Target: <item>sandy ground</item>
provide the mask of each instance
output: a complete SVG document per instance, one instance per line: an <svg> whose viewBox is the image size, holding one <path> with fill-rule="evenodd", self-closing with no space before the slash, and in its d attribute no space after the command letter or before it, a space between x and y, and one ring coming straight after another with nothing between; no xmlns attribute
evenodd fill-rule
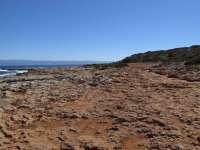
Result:
<svg viewBox="0 0 200 150"><path fill-rule="evenodd" d="M119 69L112 69L100 70L80 68L64 69L48 69L34 70L25 75L0 79L0 149L3 150L200 150L200 82L190 82L157 74L150 71L151 64L130 64L129 66Z"/></svg>

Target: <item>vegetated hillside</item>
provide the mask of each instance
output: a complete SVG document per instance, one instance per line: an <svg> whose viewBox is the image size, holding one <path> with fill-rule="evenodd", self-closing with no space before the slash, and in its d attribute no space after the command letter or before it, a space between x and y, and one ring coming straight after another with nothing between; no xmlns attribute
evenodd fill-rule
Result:
<svg viewBox="0 0 200 150"><path fill-rule="evenodd" d="M186 64L200 64L200 45L193 45L195 46L187 47L177 48L168 50L152 51L151 51L144 53L135 54L130 56L126 58L119 62L122 63L127 63L144 62L160 62L158 61L165 62L183 62Z"/></svg>
<svg viewBox="0 0 200 150"><path fill-rule="evenodd" d="M97 64L85 65L88 66L92 66L98 69L103 69L115 67L120 67L127 66L128 63L150 62L180 62L185 64L183 65L191 65L200 64L200 45L194 45L190 47L186 47L171 49L167 50L151 51L144 53L135 54L125 58L119 61L105 64Z"/></svg>

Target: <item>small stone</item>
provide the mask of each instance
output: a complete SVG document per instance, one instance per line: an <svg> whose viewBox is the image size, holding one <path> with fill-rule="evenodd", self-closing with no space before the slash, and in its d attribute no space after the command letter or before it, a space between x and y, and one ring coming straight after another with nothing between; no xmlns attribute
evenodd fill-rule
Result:
<svg viewBox="0 0 200 150"><path fill-rule="evenodd" d="M197 140L200 144L200 135L198 138L197 136Z"/></svg>
<svg viewBox="0 0 200 150"><path fill-rule="evenodd" d="M176 150L183 150L184 148L184 146L180 144L178 144L175 146Z"/></svg>
<svg viewBox="0 0 200 150"><path fill-rule="evenodd" d="M18 144L16 147L16 149L21 150L21 148Z"/></svg>
<svg viewBox="0 0 200 150"><path fill-rule="evenodd" d="M157 124L162 127L165 127L166 126L165 122L160 119L156 118L154 118L152 119L153 123Z"/></svg>
<svg viewBox="0 0 200 150"><path fill-rule="evenodd" d="M13 136L11 132L3 128L1 129L3 134L4 134L4 136L8 138L12 138Z"/></svg>
<svg viewBox="0 0 200 150"><path fill-rule="evenodd" d="M90 81L89 85L94 87L98 86L98 83L95 81L91 82Z"/></svg>
<svg viewBox="0 0 200 150"><path fill-rule="evenodd" d="M3 108L0 108L0 112L3 112L1 113L5 112Z"/></svg>
<svg viewBox="0 0 200 150"><path fill-rule="evenodd" d="M81 79L78 80L78 84L82 84L86 82L85 80L81 78Z"/></svg>
<svg viewBox="0 0 200 150"><path fill-rule="evenodd" d="M74 119L79 118L79 117L76 113L64 112L63 114L63 118L67 118Z"/></svg>
<svg viewBox="0 0 200 150"><path fill-rule="evenodd" d="M113 127L108 130L115 131L119 131L119 128L117 127Z"/></svg>
<svg viewBox="0 0 200 150"><path fill-rule="evenodd" d="M119 79L113 79L112 82L119 83L122 81Z"/></svg>
<svg viewBox="0 0 200 150"><path fill-rule="evenodd" d="M61 137L59 136L57 137L60 141L64 141L65 140Z"/></svg>
<svg viewBox="0 0 200 150"><path fill-rule="evenodd" d="M74 149L70 144L66 143L61 143L60 150L74 150Z"/></svg>
<svg viewBox="0 0 200 150"><path fill-rule="evenodd" d="M77 132L77 130L73 128L70 128L69 131L73 132Z"/></svg>

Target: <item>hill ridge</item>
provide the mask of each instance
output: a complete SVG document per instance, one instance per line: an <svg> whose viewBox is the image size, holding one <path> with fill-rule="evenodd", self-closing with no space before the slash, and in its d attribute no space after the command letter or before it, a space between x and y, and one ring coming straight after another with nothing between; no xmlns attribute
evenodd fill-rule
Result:
<svg viewBox="0 0 200 150"><path fill-rule="evenodd" d="M200 62L200 45L192 45L194 46L187 47L183 47L171 49L166 50L148 51L144 53L142 53L134 54L125 58L118 62L123 63L128 63L145 62L160 62L158 61L165 62L183 62L186 64L199 64Z"/></svg>

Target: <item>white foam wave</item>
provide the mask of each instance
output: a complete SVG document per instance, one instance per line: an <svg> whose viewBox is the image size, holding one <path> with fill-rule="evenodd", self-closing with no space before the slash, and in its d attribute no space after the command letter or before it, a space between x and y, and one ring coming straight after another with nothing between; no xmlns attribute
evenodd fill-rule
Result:
<svg viewBox="0 0 200 150"><path fill-rule="evenodd" d="M0 77L13 76L17 75L18 74L22 74L28 72L27 70L8 70L0 69Z"/></svg>
<svg viewBox="0 0 200 150"><path fill-rule="evenodd" d="M0 72L8 72L8 70L0 69Z"/></svg>

